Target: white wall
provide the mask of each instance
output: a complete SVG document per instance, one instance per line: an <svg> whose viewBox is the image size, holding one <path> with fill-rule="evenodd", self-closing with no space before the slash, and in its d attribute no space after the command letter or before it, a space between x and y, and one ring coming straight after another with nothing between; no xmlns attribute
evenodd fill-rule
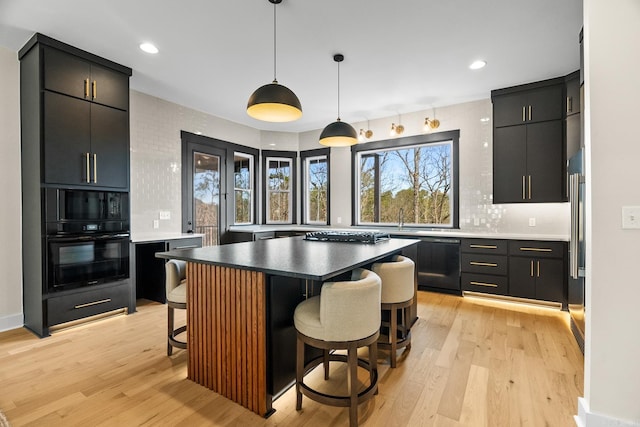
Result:
<svg viewBox="0 0 640 427"><path fill-rule="evenodd" d="M587 209L587 269L586 292L587 304L585 358L585 399L581 401L579 422L586 427L640 425L640 311L637 306L640 299L640 280L638 272L640 257L640 230L622 230L621 225L621 206L640 206L640 139L638 131L638 100L640 96L640 52L640 3L636 0L619 0L612 2L584 0L585 89L587 127L586 131Z"/></svg>
<svg viewBox="0 0 640 427"><path fill-rule="evenodd" d="M436 117L441 123L437 131L460 130L460 229L467 231L530 234L569 235L569 203L533 204L492 204L492 195L492 107L490 99L437 108ZM351 220L351 152L349 148L333 148L331 158L331 222L333 226L349 225ZM405 129L402 137L422 134L425 116L434 117L433 110L402 114L401 121ZM370 121L370 127L374 134L370 141L390 139L389 132L392 121L398 124L398 116ZM300 134L300 150L306 150L321 147L318 141L321 130ZM367 129L367 122L351 123L357 131L362 128ZM529 218L536 218L536 227L529 227Z"/></svg>
<svg viewBox="0 0 640 427"><path fill-rule="evenodd" d="M17 59L17 53L0 46L0 182L3 186L2 199L0 206L0 236L2 236L2 245L0 245L0 271L4 272L0 283L0 331L11 329L22 326L23 322L22 305L22 276L21 267L22 263L21 242L21 196L20 151L19 82L19 63Z"/></svg>
<svg viewBox="0 0 640 427"><path fill-rule="evenodd" d="M222 119L139 92L131 91L130 106L131 162L131 227L133 235L155 232L181 233L181 139L180 134L181 130L260 149L261 131ZM153 229L153 221L158 219L161 210L170 212L170 220L161 220L159 229Z"/></svg>

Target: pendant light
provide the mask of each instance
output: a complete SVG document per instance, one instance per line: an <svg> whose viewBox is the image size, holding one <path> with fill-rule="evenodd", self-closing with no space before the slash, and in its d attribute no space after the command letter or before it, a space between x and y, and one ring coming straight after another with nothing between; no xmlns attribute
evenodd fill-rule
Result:
<svg viewBox="0 0 640 427"><path fill-rule="evenodd" d="M262 86L254 91L248 100L247 109L247 114L256 119L269 122L289 122L299 119L302 115L302 109L300 101L293 91L277 82L276 73L276 5L281 3L283 0L267 0L274 5L274 78L272 83Z"/></svg>
<svg viewBox="0 0 640 427"><path fill-rule="evenodd" d="M337 121L331 123L324 128L320 136L320 144L332 147L342 147L357 144L357 131L349 124L341 121L340 116L340 79L339 64L344 60L344 56L341 54L336 54L333 58L338 65L338 116Z"/></svg>

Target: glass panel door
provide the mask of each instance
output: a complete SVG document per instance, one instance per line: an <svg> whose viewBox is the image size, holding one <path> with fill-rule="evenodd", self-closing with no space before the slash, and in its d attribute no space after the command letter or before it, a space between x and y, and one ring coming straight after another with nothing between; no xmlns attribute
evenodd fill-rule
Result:
<svg viewBox="0 0 640 427"><path fill-rule="evenodd" d="M213 246L219 244L219 237L221 205L221 156L193 151L193 220L194 232L203 234L203 246Z"/></svg>

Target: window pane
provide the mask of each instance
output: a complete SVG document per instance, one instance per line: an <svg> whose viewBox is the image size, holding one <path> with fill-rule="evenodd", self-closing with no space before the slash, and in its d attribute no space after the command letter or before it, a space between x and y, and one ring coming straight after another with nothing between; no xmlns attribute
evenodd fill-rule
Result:
<svg viewBox="0 0 640 427"><path fill-rule="evenodd" d="M288 190L291 172L291 168L290 161L286 160L270 160L268 163L269 172L268 170L268 190Z"/></svg>
<svg viewBox="0 0 640 427"><path fill-rule="evenodd" d="M360 178L359 223L398 224L401 215L405 224L426 225L442 225L449 226L453 225L451 198L452 174L452 142L426 144L398 149L379 151L375 153L360 153Z"/></svg>
<svg viewBox="0 0 640 427"><path fill-rule="evenodd" d="M289 196L291 195L287 192L271 192L269 199L269 221L274 222L289 222L289 207L290 201Z"/></svg>
<svg viewBox="0 0 640 427"><path fill-rule="evenodd" d="M327 223L327 202L328 174L327 161L326 156L321 158L311 158L307 160L307 173L306 177L307 187L307 204L306 209L308 222L318 222Z"/></svg>
<svg viewBox="0 0 640 427"><path fill-rule="evenodd" d="M234 153L234 189L235 215L234 224L249 224L253 223L253 201L252 197L253 193L252 189L253 185L253 156L241 153Z"/></svg>
<svg viewBox="0 0 640 427"><path fill-rule="evenodd" d="M218 227L220 199L220 158L216 156L194 152L193 165L194 172L193 181L194 212L195 232L205 234L204 245L218 245Z"/></svg>

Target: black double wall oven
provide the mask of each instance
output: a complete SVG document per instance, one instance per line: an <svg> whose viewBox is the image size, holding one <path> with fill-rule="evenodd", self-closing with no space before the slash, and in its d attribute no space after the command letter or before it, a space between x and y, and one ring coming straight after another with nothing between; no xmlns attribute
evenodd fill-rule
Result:
<svg viewBox="0 0 640 427"><path fill-rule="evenodd" d="M48 293L118 281L129 277L129 243L130 239L129 198L126 192L52 188L46 188L45 192L46 220L46 285Z"/></svg>

